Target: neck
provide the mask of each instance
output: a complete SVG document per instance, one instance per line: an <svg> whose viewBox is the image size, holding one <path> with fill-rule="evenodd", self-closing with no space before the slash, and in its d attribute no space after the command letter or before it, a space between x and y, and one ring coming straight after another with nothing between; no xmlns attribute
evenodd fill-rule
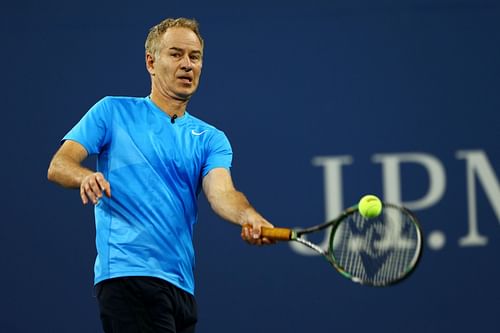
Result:
<svg viewBox="0 0 500 333"><path fill-rule="evenodd" d="M164 112L169 116L172 117L175 115L178 117L182 117L184 114L187 106L188 100L183 100L177 99L167 95L163 95L152 89L150 97L154 104L160 108Z"/></svg>

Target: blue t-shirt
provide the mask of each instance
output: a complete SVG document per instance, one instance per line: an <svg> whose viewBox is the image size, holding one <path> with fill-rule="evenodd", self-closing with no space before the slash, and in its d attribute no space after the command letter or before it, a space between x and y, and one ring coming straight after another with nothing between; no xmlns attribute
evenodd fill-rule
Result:
<svg viewBox="0 0 500 333"><path fill-rule="evenodd" d="M103 197L95 208L97 258L95 264L95 283L111 278L123 276L151 276L163 279L190 293L194 294L194 269L193 228L197 218L197 197L201 190L202 177L214 168L231 168L232 151L228 140L223 132L187 113L172 122L170 117L156 106L149 98L115 97L106 97L93 106L88 112L63 139L76 141L84 146L89 154L98 154L97 168L110 183L112 198Z"/></svg>

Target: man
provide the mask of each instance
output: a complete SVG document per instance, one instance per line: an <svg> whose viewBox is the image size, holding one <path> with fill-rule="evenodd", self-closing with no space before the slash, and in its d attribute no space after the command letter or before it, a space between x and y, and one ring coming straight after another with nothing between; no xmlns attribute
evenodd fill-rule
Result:
<svg viewBox="0 0 500 333"><path fill-rule="evenodd" d="M232 158L231 148L224 133L188 113L186 109L189 100L198 87L203 61L203 42L196 20L181 18L165 20L151 29L146 41L146 66L151 78L151 93L147 98L107 97L98 102L63 139L63 143L51 161L48 172L48 179L68 188L79 188L83 205L92 202L95 206L97 256L95 266L95 282L104 332L194 332L196 317L193 270L194 254L192 241L193 229L197 216L196 199L202 188L214 212L232 223L251 227L242 228L242 238L252 244L268 244L272 242L260 235L262 226L273 227L249 203L245 196L234 187L229 170ZM98 154L97 172L82 167L81 163L90 154Z"/></svg>

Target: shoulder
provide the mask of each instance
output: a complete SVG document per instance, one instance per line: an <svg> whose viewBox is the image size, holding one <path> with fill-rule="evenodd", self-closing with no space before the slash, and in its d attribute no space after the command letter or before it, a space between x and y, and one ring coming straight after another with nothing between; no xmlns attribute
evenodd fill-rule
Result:
<svg viewBox="0 0 500 333"><path fill-rule="evenodd" d="M116 115L127 117L137 112L136 111L147 107L147 103L146 103L144 98L138 97L112 96L106 96L101 99L92 107L90 111L100 114L105 117L113 117Z"/></svg>
<svg viewBox="0 0 500 333"><path fill-rule="evenodd" d="M116 96L105 96L97 103L101 103L107 106L137 106L144 105L145 101L143 97L138 97Z"/></svg>

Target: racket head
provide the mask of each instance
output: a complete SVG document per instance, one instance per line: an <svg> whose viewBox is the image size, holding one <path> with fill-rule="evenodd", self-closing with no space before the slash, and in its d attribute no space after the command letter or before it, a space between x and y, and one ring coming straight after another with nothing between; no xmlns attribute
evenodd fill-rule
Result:
<svg viewBox="0 0 500 333"><path fill-rule="evenodd" d="M421 227L415 215L406 208L384 202L381 214L374 218L365 218L359 212L356 206L352 207L345 212L342 217L333 223L330 235L327 258L334 267L345 277L355 282L365 285L380 287L396 284L406 278L413 272L421 257L423 245L423 239Z"/></svg>

